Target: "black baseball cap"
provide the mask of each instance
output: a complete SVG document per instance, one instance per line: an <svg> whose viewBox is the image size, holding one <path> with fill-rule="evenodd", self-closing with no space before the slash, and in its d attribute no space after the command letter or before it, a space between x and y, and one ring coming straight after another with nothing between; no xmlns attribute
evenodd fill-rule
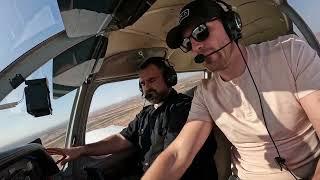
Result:
<svg viewBox="0 0 320 180"><path fill-rule="evenodd" d="M179 24L175 27L171 29L168 33L166 38L166 42L169 48L174 49L179 48L183 41L182 32L187 28L192 25L196 23L203 23L215 17L222 18L223 18L224 12L225 12L221 6L214 0L195 0L184 6L180 12L179 19Z"/></svg>

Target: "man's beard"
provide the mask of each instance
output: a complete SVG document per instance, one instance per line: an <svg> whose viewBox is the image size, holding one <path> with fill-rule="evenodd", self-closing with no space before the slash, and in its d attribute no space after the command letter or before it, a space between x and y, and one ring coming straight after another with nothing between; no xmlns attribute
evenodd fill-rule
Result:
<svg viewBox="0 0 320 180"><path fill-rule="evenodd" d="M210 59L209 63L205 62L204 66L211 72L223 71L224 70L228 68L230 64L230 57L226 57L228 58L221 56L217 57L214 58L216 59Z"/></svg>
<svg viewBox="0 0 320 180"><path fill-rule="evenodd" d="M158 92L155 90L153 89L149 89L151 90L146 91L144 96L146 100L147 100L151 103L153 104L157 104L163 101L165 97L166 96L162 93Z"/></svg>

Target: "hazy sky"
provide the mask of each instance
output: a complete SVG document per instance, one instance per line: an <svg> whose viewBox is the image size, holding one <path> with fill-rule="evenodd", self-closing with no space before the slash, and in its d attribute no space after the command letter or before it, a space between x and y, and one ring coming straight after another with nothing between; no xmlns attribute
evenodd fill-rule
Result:
<svg viewBox="0 0 320 180"><path fill-rule="evenodd" d="M64 29L59 10L56 1L50 0L30 0L26 1L16 0L2 0L1 2L0 21L1 25L0 42L0 71L15 59L28 50L32 47L36 45L56 33Z"/></svg>
<svg viewBox="0 0 320 180"><path fill-rule="evenodd" d="M56 1L50 0L30 0L26 1L16 0L4 0L1 4L0 21L2 25L0 31L0 71L23 53L44 40L48 37L53 35L64 29ZM0 150L2 145L19 139L28 135L32 132L38 132L45 128L53 126L67 120L71 109L75 92L72 92L60 99L52 101L53 111L53 115L35 119L30 115L26 113L24 103L19 104L17 108L0 111L1 123L0 129L1 133L0 140ZM137 80L131 80L126 82L109 84L102 87L95 93L94 102L92 109L100 108L126 98L140 94ZM314 32L320 32L320 24L316 17L320 14L317 9L320 4L320 0L287 0L302 16ZM52 83L52 60L34 74L31 78L38 78L47 77ZM22 98L24 85L14 92L9 95L3 103L17 101Z"/></svg>
<svg viewBox="0 0 320 180"><path fill-rule="evenodd" d="M305 21L310 27L314 32L320 32L320 23L318 19L320 12L319 14L319 9L320 1L318 0L288 0L289 4L291 4L295 9L303 18Z"/></svg>

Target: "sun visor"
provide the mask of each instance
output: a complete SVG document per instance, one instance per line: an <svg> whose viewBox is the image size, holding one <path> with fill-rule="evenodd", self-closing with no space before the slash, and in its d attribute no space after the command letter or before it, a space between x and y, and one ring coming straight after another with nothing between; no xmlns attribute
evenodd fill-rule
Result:
<svg viewBox="0 0 320 180"><path fill-rule="evenodd" d="M72 38L75 37L87 36L97 34L103 30L105 29L112 19L111 15L109 14L99 13L92 11L80 9L72 9L72 10L61 12L62 17L66 32L68 36Z"/></svg>
<svg viewBox="0 0 320 180"><path fill-rule="evenodd" d="M101 67L100 71L96 74L95 79L95 81L103 81L112 79L115 80L119 80L119 78L127 76L132 76L137 74L137 70L141 63L142 63L146 60L151 57L166 57L167 55L167 48L161 47L153 47L151 48L144 48L127 51L122 52L111 56L105 59L102 66Z"/></svg>
<svg viewBox="0 0 320 180"><path fill-rule="evenodd" d="M156 0L135 0L137 1L129 0L93 0L89 1L85 0L58 0L59 7L66 32L69 37L76 37L93 35L98 34L104 31L110 31L119 29L123 28L132 24L144 14Z"/></svg>
<svg viewBox="0 0 320 180"><path fill-rule="evenodd" d="M102 36L94 36L78 44L64 52L55 58L53 62L53 97L56 98L60 97L77 88L80 87L89 75L98 72L102 64L104 56L106 51L107 45L107 38Z"/></svg>

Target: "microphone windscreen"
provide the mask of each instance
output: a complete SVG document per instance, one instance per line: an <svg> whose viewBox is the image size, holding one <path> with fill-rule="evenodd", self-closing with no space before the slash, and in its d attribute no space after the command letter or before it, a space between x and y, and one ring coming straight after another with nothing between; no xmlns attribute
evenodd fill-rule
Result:
<svg viewBox="0 0 320 180"><path fill-rule="evenodd" d="M196 63L200 64L204 62L206 57L204 56L206 55L200 54L198 55L194 58L195 63Z"/></svg>

